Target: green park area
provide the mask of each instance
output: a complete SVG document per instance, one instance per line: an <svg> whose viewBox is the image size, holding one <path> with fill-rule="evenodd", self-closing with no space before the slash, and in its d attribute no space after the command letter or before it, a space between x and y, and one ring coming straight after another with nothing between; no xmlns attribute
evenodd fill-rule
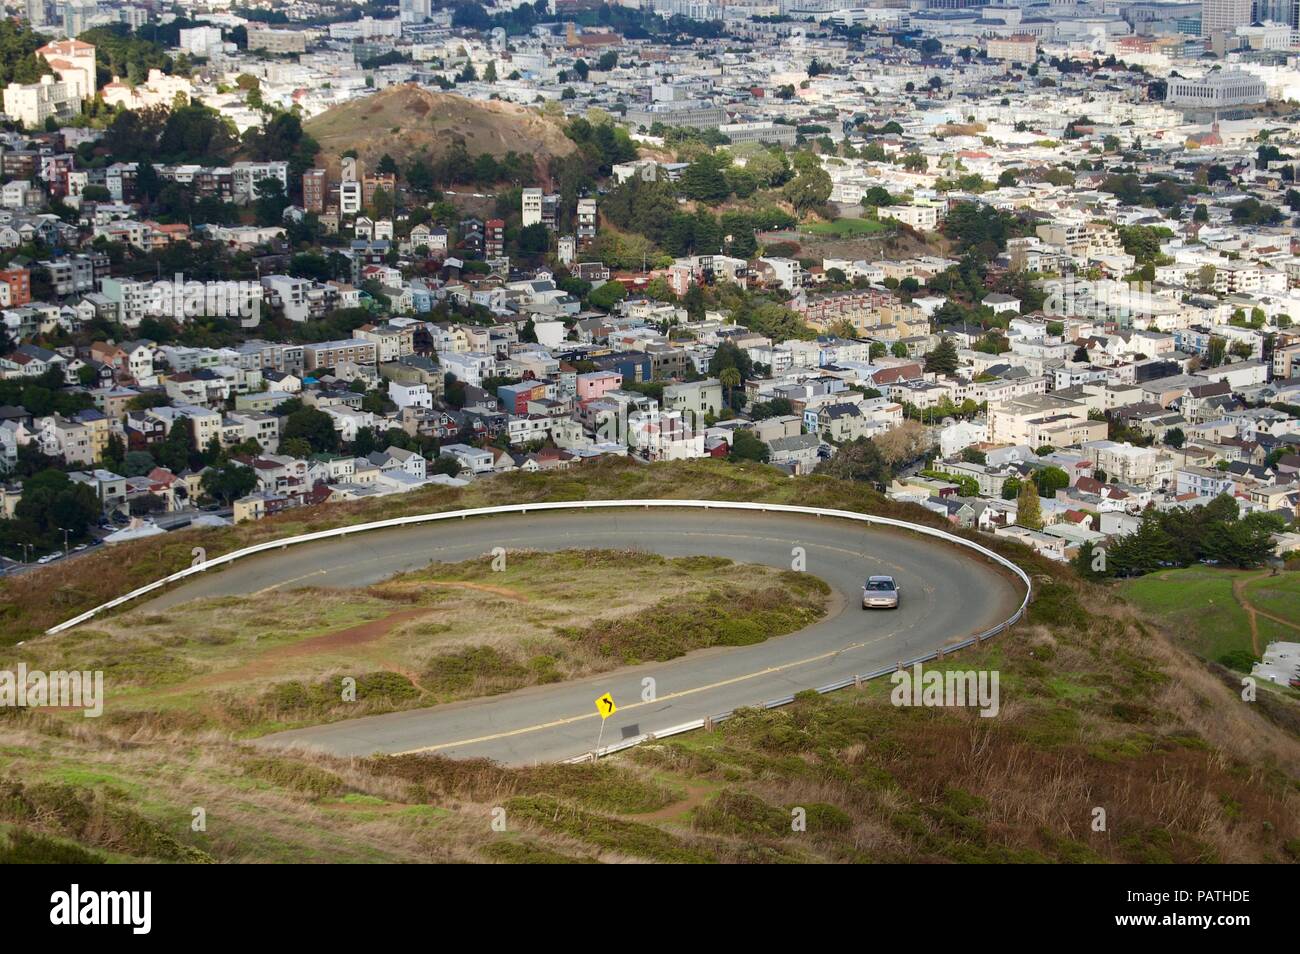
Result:
<svg viewBox="0 0 1300 954"><path fill-rule="evenodd" d="M1300 572L1238 571L1199 565L1149 574L1123 583L1122 594L1133 604L1158 617L1199 656L1247 671L1250 662L1258 658L1269 643L1277 641L1300 641Z"/></svg>
<svg viewBox="0 0 1300 954"><path fill-rule="evenodd" d="M801 226L800 231L819 236L842 238L849 238L880 233L890 228L888 224L875 219L859 218L843 218L832 221L811 223Z"/></svg>

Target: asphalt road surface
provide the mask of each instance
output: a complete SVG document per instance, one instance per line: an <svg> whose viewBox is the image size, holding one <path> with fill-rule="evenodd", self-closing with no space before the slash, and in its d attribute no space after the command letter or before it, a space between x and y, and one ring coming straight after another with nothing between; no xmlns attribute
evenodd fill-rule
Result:
<svg viewBox="0 0 1300 954"><path fill-rule="evenodd" d="M805 548L806 570L827 582L835 592L827 617L811 627L755 645L701 650L668 662L627 667L593 677L447 705L362 718L273 734L258 741L265 746L315 749L341 755L430 752L456 757L488 757L509 765L555 761L594 750L602 726L594 700L610 691L619 709L604 725L602 745L824 685L922 655L998 624L1013 613L1024 593L1018 581L979 555L918 535L840 520L773 513L628 509L481 517L358 534L247 559L182 584L149 604L158 610L200 597L252 594L300 586L361 587L437 562L458 562L480 556L487 560L494 546L514 550L589 548L636 549L668 556L711 555L790 569L793 547ZM860 609L861 583L868 575L893 574L901 587L902 607L891 612ZM616 601L626 580L609 579L609 600ZM654 679L654 701L642 701L646 678Z"/></svg>

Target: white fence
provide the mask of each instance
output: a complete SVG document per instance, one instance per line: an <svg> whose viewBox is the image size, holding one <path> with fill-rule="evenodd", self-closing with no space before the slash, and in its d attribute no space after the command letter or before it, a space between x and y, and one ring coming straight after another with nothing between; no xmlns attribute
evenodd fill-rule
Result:
<svg viewBox="0 0 1300 954"><path fill-rule="evenodd" d="M901 529L935 538L971 550L1007 569L1024 583L1026 592L1018 608L1008 619L987 630L958 643L900 664L904 668L938 659L944 655L979 643L1006 630L1024 615L1031 596L1032 583L1027 573L1012 561L975 542L943 530L896 519L839 510L765 503L661 499L537 503L491 507L409 516L337 528L275 540L234 551L184 569L96 607L46 630L46 636L62 632L105 612L174 583L251 556L296 545L343 537L351 534L474 517L535 512L616 508L664 508L769 512L833 518ZM591 760L644 742L698 729L731 717L730 711L651 733L631 738L566 761ZM815 689L819 694L834 691L894 672L899 666L891 666L869 673L861 674ZM793 695L760 703L762 708L774 708L792 703Z"/></svg>

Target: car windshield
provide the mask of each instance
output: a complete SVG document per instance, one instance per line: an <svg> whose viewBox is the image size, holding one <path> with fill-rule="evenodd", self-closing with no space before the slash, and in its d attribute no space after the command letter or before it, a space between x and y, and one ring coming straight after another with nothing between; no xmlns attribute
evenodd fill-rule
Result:
<svg viewBox="0 0 1300 954"><path fill-rule="evenodd" d="M869 580L865 585L865 589L877 591L890 591L894 590L894 585L892 581L884 580Z"/></svg>

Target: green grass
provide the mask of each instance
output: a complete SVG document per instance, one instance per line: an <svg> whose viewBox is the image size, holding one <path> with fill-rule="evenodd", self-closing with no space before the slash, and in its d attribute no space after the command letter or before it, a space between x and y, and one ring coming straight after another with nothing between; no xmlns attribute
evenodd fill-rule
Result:
<svg viewBox="0 0 1300 954"><path fill-rule="evenodd" d="M1275 577L1265 576L1246 585L1246 596L1258 610L1292 621L1296 627L1300 627L1300 573L1288 572ZM1292 630L1292 641L1300 641L1300 628Z"/></svg>
<svg viewBox="0 0 1300 954"><path fill-rule="evenodd" d="M887 224L874 219L860 218L845 218L827 222L820 222L801 226L800 231L820 236L844 238L875 234L886 231L891 227Z"/></svg>
<svg viewBox="0 0 1300 954"><path fill-rule="evenodd" d="M1234 651L1253 652L1248 616L1232 593L1234 573L1198 566L1155 573L1125 582L1121 587L1122 594L1134 605L1160 619L1172 633L1180 634L1194 652L1205 659L1216 660Z"/></svg>
<svg viewBox="0 0 1300 954"><path fill-rule="evenodd" d="M0 714L0 860L103 860L322 862L492 861L517 863L835 861L1284 861L1300 858L1300 814L1293 770L1268 758L1282 730L1258 719L1243 723L1235 688L1196 684L1201 665L1188 654L1152 653L1166 638L1117 604L1116 588L1080 584L1067 570L997 539L987 543L1014 556L1040 581L1030 620L985 646L950 656L940 668L1000 670L1003 707L994 720L970 712L892 706L888 679L828 697L805 693L783 710L743 711L716 729L649 744L597 764L505 769L484 761L422 756L350 759L262 751L183 723L174 709L156 726L88 725L39 712ZM851 485L823 479L774 480L766 469L693 462L665 467L595 466L576 474L520 475L474 488L472 501L690 495L872 510L934 523L940 519L893 506ZM1249 626L1231 613L1231 573L1203 568L1127 583L1213 652L1218 622L1238 625L1248 644ZM567 605L585 586L589 556L569 552L550 564L512 557L504 575L465 565L440 569L437 577L505 586L529 598L529 612L551 612L546 594ZM141 679L171 679L169 656L191 648L197 668L240 644L220 642L235 610L223 606L181 643L162 638L162 623L147 624L149 656L130 657ZM721 591L715 572L734 578L739 569L659 560L641 571L690 592ZM285 645L285 615L319 621L334 607L258 606L246 626ZM68 646L106 656L133 618L129 612L68 636ZM478 627L486 605L473 591L446 590L436 605ZM457 680L461 667L451 644L409 661L417 679L432 669ZM614 661L659 649L613 627L602 631ZM1287 616L1291 578L1258 585L1260 608ZM549 643L522 645L513 662L524 664L577 645L573 637L548 634ZM447 637L420 619L385 651ZM558 614L545 621L585 635L594 622ZM1099 834L1087 826L1093 806L1107 805L1111 829ZM417 509L470 504L463 491L456 501L385 501ZM664 622L658 587L635 610ZM336 517L336 511L294 515L294 530ZM208 810L207 832L189 828L194 805ZM748 637L705 621L710 640ZM616 571L629 557L606 552L600 572ZM35 626L33 594L13 618ZM489 828L492 809L505 807L506 832ZM805 809L807 830L791 830L793 809ZM1257 752L1239 743L1247 736L1269 747ZM269 534L274 527L259 525L238 533Z"/></svg>
<svg viewBox="0 0 1300 954"><path fill-rule="evenodd" d="M1169 631L1180 637L1188 648L1204 659L1221 662L1234 656L1244 660L1243 654L1258 658L1252 639L1248 614L1234 594L1233 585L1246 579L1245 596L1257 609L1300 621L1300 574L1286 573L1278 577L1255 578L1259 571L1246 572L1202 566L1195 566L1158 572L1124 582L1120 588L1125 599L1142 610L1160 619ZM1260 651L1271 642L1300 639L1300 631L1258 614L1256 621Z"/></svg>

